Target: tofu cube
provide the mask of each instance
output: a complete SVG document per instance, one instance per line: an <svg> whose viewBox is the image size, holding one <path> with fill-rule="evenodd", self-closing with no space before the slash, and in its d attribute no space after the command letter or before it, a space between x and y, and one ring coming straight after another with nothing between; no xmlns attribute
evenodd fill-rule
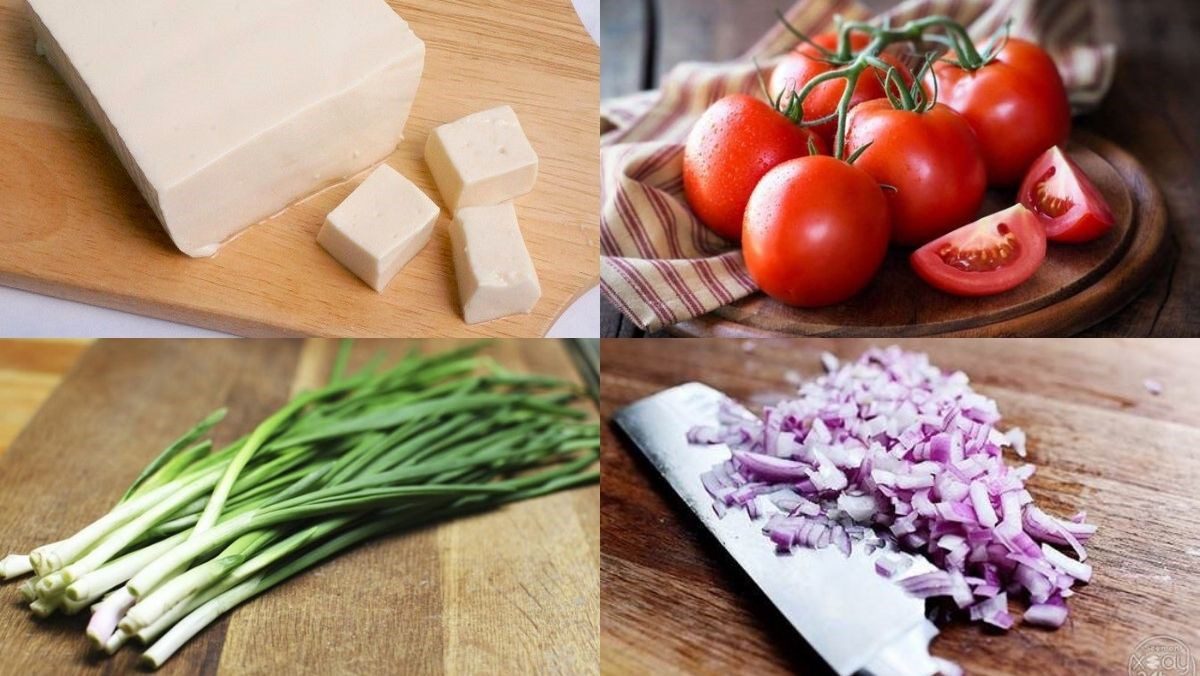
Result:
<svg viewBox="0 0 1200 676"><path fill-rule="evenodd" d="M540 297L541 291L536 272L520 231L514 206L509 202L500 205L464 208L458 211L450 227L451 243L464 319L470 325L514 314L530 312Z"/></svg>
<svg viewBox="0 0 1200 676"><path fill-rule="evenodd" d="M378 292L382 292L391 280L429 241L440 212L439 207L413 183L387 165L381 165L335 209L329 214L318 235L318 242L336 259Z"/></svg>
<svg viewBox="0 0 1200 676"><path fill-rule="evenodd" d="M508 105L472 114L434 129L428 138L425 150L426 160L447 208L453 213L464 207L496 205L531 191L538 174L538 158L523 131L515 112Z"/></svg>

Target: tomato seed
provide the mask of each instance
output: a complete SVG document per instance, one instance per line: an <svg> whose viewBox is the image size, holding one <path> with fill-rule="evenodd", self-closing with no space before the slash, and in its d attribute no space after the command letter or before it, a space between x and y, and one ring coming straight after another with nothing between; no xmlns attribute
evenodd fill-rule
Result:
<svg viewBox="0 0 1200 676"><path fill-rule="evenodd" d="M991 246L984 248L961 249L949 243L939 249L938 254L945 264L966 272L988 272L1004 267L1019 256L1020 245L1007 224L1001 223L996 229L1003 239Z"/></svg>
<svg viewBox="0 0 1200 676"><path fill-rule="evenodd" d="M1056 196L1050 192L1050 180L1056 172L1056 168L1052 167L1038 182L1035 189L1036 201L1034 208L1041 214L1054 218L1061 216L1076 206L1069 198Z"/></svg>

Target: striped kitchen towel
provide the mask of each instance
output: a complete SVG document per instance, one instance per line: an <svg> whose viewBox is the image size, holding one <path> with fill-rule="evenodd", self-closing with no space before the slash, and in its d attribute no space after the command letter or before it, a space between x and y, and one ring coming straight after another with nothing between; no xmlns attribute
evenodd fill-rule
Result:
<svg viewBox="0 0 1200 676"><path fill-rule="evenodd" d="M684 199L681 174L683 144L694 121L711 103L732 92L758 93L759 86L751 57L768 67L794 46L796 39L779 24L760 39L740 61L720 64L684 63L670 71L658 92L645 92L602 103L601 194L601 288L607 299L644 330L653 330L699 316L757 291L745 268L739 249L713 234L693 217ZM937 14L949 15L967 27L975 40L983 41L1011 17L1013 34L1041 43L1056 60L1077 113L1095 107L1109 88L1116 62L1115 45L1099 43L1092 3L1081 0L909 0L875 19L897 25L916 17ZM855 20L868 19L869 12L852 0L800 0L787 14L790 23L809 35L831 30L836 15Z"/></svg>

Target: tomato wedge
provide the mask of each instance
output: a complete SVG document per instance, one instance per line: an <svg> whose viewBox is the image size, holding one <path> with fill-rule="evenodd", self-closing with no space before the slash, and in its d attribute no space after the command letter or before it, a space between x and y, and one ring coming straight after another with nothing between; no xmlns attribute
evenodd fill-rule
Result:
<svg viewBox="0 0 1200 676"><path fill-rule="evenodd" d="M1080 243L1099 238L1108 232L1114 224L1113 214L1103 196L1086 174L1056 146L1043 153L1034 163L1023 180L1019 193L1019 201L1036 215L1044 226L1048 240L1057 242Z"/></svg>
<svg viewBox="0 0 1200 676"><path fill-rule="evenodd" d="M963 296L986 296L1000 293L1014 288L1032 277L1045 257L1047 236L1037 217L1022 205L1018 204L1010 208L993 214L949 233L914 251L909 261L916 273L929 284L947 293Z"/></svg>

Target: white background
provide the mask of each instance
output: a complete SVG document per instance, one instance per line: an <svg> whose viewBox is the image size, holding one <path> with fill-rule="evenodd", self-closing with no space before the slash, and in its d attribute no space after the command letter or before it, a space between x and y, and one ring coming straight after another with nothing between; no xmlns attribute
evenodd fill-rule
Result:
<svg viewBox="0 0 1200 676"><path fill-rule="evenodd" d="M30 293L0 286L0 336L11 337L216 337L224 334L195 327ZM599 333L600 295L598 287L592 289L567 309L550 330L549 337L597 337ZM572 0L584 26L593 39L597 39L599 27L599 0Z"/></svg>

